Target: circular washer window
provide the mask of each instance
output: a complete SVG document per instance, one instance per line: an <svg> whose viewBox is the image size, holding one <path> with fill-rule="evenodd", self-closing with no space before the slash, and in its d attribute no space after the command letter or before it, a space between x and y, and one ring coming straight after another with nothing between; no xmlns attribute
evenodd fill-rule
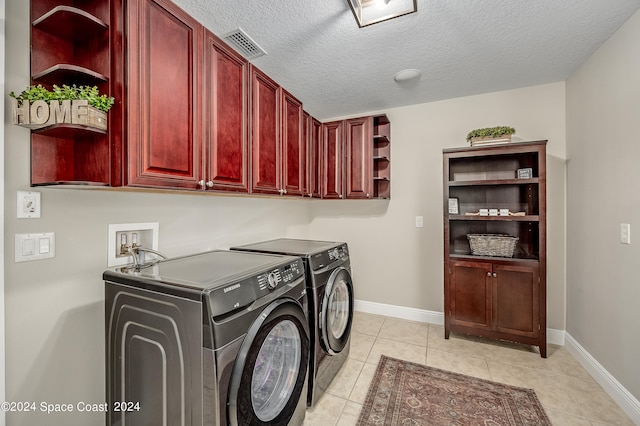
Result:
<svg viewBox="0 0 640 426"><path fill-rule="evenodd" d="M289 320L280 322L271 329L261 346L256 361L251 380L251 400L255 414L262 422L269 422L278 416L289 401L295 387L298 376L302 349L300 333L295 324Z"/></svg>

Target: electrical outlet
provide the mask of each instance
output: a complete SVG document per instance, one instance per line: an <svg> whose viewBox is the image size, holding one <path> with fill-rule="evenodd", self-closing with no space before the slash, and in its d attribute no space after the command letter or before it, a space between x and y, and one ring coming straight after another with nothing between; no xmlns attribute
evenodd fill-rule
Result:
<svg viewBox="0 0 640 426"><path fill-rule="evenodd" d="M159 223L155 222L153 223L110 224L108 232L108 267L119 266L133 263L133 256L128 252L135 247L143 247L158 251Z"/></svg>

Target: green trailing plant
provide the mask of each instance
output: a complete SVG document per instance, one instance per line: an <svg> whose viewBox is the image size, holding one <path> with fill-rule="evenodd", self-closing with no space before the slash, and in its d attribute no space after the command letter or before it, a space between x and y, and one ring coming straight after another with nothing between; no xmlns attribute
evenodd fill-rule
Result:
<svg viewBox="0 0 640 426"><path fill-rule="evenodd" d="M67 100L87 100L88 104L101 111L108 112L111 107L114 103L115 99L104 94L99 93L97 86L88 86L64 85L60 86L54 85L51 91L39 84L30 86L18 95L11 91L10 96L14 98L19 102L27 101L31 103L38 100L43 100L48 103L54 100L60 101Z"/></svg>
<svg viewBox="0 0 640 426"><path fill-rule="evenodd" d="M495 127L477 129L473 130L467 134L467 141L469 141L473 138L499 137L501 136L514 134L516 130L512 127L504 126L499 126Z"/></svg>

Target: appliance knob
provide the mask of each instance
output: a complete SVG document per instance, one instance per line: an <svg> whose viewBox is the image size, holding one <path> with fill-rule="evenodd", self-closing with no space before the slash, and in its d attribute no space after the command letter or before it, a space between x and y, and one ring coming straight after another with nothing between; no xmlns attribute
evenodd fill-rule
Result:
<svg viewBox="0 0 640 426"><path fill-rule="evenodd" d="M277 285L276 273L272 272L268 274L267 280L268 288L271 289L275 289Z"/></svg>

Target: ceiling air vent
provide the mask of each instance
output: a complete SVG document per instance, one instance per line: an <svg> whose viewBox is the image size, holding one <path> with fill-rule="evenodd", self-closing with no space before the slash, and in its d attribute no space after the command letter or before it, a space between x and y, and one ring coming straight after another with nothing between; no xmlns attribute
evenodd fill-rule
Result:
<svg viewBox="0 0 640 426"><path fill-rule="evenodd" d="M267 53L256 43L240 28L239 28L229 33L222 37L228 44L234 48L246 58L249 60L265 55Z"/></svg>

